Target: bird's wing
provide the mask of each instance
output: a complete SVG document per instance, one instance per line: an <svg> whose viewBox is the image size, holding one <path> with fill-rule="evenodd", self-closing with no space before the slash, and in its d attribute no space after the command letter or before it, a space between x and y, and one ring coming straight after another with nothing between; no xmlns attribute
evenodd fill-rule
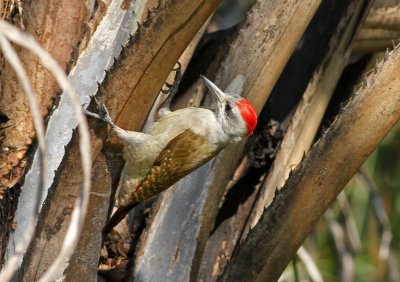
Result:
<svg viewBox="0 0 400 282"><path fill-rule="evenodd" d="M219 152L218 148L209 143L205 138L195 133L191 130L187 129L169 142L156 159L152 168L140 186L131 195L131 201L136 202L142 201L157 194L171 186L180 179L188 174L208 161Z"/></svg>
<svg viewBox="0 0 400 282"><path fill-rule="evenodd" d="M166 189L176 182L181 178L185 176L215 156L219 151L216 147L211 145L205 138L195 133L191 130L187 129L172 139L161 152L154 162L152 168L140 185L137 186L135 190L125 202L121 203L119 208L113 215L106 225L103 230L103 234L106 234L123 219L129 210L138 203L157 194Z"/></svg>

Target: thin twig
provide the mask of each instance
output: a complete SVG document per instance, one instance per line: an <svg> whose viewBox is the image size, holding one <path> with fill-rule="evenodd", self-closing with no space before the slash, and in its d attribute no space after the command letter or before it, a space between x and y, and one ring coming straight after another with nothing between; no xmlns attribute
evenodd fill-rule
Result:
<svg viewBox="0 0 400 282"><path fill-rule="evenodd" d="M342 226L338 223L334 217L333 210L329 209L325 212L324 216L328 224L331 235L332 235L334 246L338 255L339 256L341 281L353 281L353 278L355 270L355 263L353 258L345 243L344 232Z"/></svg>
<svg viewBox="0 0 400 282"><path fill-rule="evenodd" d="M389 252L389 258L387 262L388 264L388 281L391 282L399 281L400 279L400 275L398 267L398 262L397 255L395 251L391 249Z"/></svg>
<svg viewBox="0 0 400 282"><path fill-rule="evenodd" d="M318 268L318 267L314 261L311 256L303 246L301 246L298 251L297 254L305 266L306 269L311 281L318 282L322 282L323 280L322 276Z"/></svg>
<svg viewBox="0 0 400 282"><path fill-rule="evenodd" d="M298 271L296 263L296 256L294 256L292 260L292 264L294 276L294 280L295 282L299 282L300 281L299 278Z"/></svg>
<svg viewBox="0 0 400 282"><path fill-rule="evenodd" d="M359 176L365 184L370 193L372 205L374 209L378 222L382 229L381 236L381 244L379 250L379 256L382 261L387 261L389 257L390 246L392 238L392 233L389 218L384 207L381 197L380 197L378 188L376 184L365 169L361 168L358 173Z"/></svg>
<svg viewBox="0 0 400 282"><path fill-rule="evenodd" d="M400 276L397 265L397 261L396 256L391 248L391 242L393 237L390 223L389 218L384 207L382 200L379 194L379 190L374 180L370 176L368 172L364 169L360 168L357 175L370 191L371 200L378 222L382 229L381 234L381 244L379 250L379 257L382 261L386 262L388 271L388 277L389 281L398 281Z"/></svg>
<svg viewBox="0 0 400 282"><path fill-rule="evenodd" d="M346 195L344 191L343 191L338 195L337 199L338 203L345 218L345 222L346 230L352 249L355 252L360 252L362 249L362 245L360 237L352 210Z"/></svg>
<svg viewBox="0 0 400 282"><path fill-rule="evenodd" d="M76 202L72 215L70 224L62 247L60 253L39 281L53 281L62 268L64 263L68 261L73 253L77 244L87 209L89 195L91 166L90 147L88 126L75 92L72 86L69 82L64 72L59 66L57 62L36 42L32 36L25 34L13 26L3 21L0 21L0 34L2 34L10 40L30 50L38 56L43 66L50 70L61 87L67 95L71 98L78 123L79 135L79 145L82 159L83 179L82 188Z"/></svg>

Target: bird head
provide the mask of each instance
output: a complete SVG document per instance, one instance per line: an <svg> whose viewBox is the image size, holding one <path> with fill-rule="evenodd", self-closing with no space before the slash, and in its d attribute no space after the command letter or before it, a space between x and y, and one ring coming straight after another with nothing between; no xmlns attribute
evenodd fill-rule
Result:
<svg viewBox="0 0 400 282"><path fill-rule="evenodd" d="M246 137L252 134L257 124L257 113L251 104L244 98L239 95L226 93L220 90L217 86L204 76L201 75L202 80L208 88L212 99L213 109L217 119L220 123L222 128L228 135L238 137Z"/></svg>

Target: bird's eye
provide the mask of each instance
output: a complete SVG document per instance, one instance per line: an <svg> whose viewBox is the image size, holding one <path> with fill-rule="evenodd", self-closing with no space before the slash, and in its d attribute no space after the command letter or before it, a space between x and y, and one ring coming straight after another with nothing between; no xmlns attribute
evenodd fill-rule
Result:
<svg viewBox="0 0 400 282"><path fill-rule="evenodd" d="M230 112L232 109L230 105L228 104L226 104L225 107L225 111Z"/></svg>

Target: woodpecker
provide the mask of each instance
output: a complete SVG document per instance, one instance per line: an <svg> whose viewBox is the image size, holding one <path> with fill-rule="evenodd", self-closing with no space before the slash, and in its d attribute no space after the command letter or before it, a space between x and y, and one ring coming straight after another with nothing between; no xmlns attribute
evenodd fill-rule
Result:
<svg viewBox="0 0 400 282"><path fill-rule="evenodd" d="M178 66L174 86L168 85L172 91L164 103L160 106L158 119L147 133L128 131L120 128L113 123L105 106L96 101L100 114L85 111L87 115L100 119L110 124L118 139L124 144L123 153L125 164L121 175L117 199L119 207L103 229L104 236L124 218L127 213L138 203L159 193L168 188L179 180L207 162L215 156L229 144L239 142L244 137L251 135L256 126L257 116L255 109L247 100L240 96L235 94L224 93L213 83L205 77L201 75L202 80L208 88L211 99L211 107L207 108L197 107L190 107L170 112L170 103L177 89L176 84L180 79L180 66Z"/></svg>

